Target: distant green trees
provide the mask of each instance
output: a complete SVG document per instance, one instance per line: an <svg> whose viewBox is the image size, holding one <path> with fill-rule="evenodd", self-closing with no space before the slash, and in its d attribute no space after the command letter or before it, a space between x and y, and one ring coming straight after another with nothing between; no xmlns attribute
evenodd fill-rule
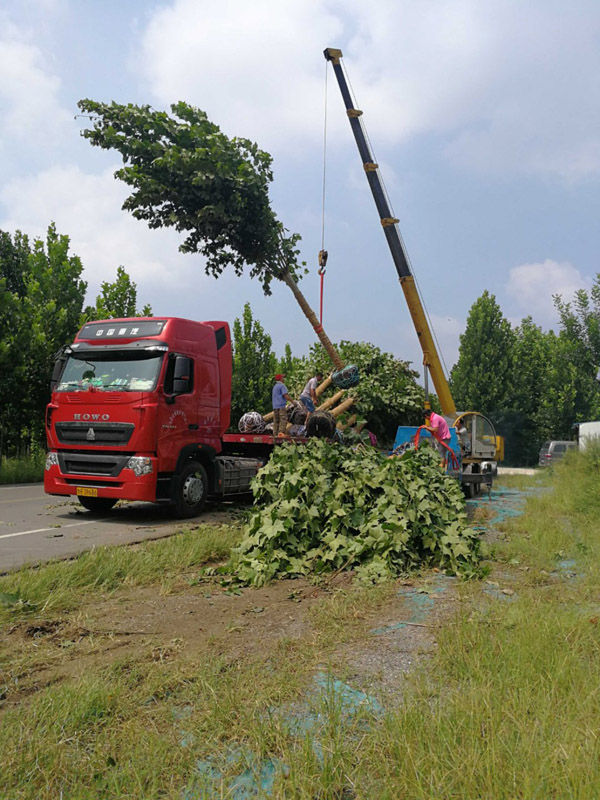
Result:
<svg viewBox="0 0 600 800"><path fill-rule="evenodd" d="M465 333L461 336L459 358L451 373L451 384L457 407L463 410L478 410L490 416L507 440L507 460L516 464L535 464L542 441L552 438L573 439L575 423L600 418L600 386L596 378L600 364L600 273L595 279L590 292L578 290L572 303L565 302L557 295L554 300L559 316L559 331L544 331L528 316L514 329L503 315L494 296L486 292L473 304L468 317Z"/></svg>
<svg viewBox="0 0 600 800"><path fill-rule="evenodd" d="M240 416L249 411L258 411L263 414L271 409L271 391L274 383L273 377L278 371L277 359L272 349L272 339L264 330L261 324L253 318L250 304L246 302L241 319L234 320L232 333L233 355L232 400L231 423L236 430Z"/></svg>
<svg viewBox="0 0 600 800"><path fill-rule="evenodd" d="M505 407L512 388L506 378L513 371L514 347L514 333L509 322L503 315L494 295L485 291L472 306L467 319L465 332L460 336L460 357L452 371L452 388L455 401L461 409L491 412Z"/></svg>
<svg viewBox="0 0 600 800"><path fill-rule="evenodd" d="M86 319L93 320L134 317L139 316L152 316L152 307L146 304L141 310L137 310L137 287L123 267L119 266L117 270L117 276L114 282L104 281L101 285L101 293L97 296L95 306L86 308L84 313Z"/></svg>
<svg viewBox="0 0 600 800"><path fill-rule="evenodd" d="M32 241L18 231L13 238L6 232L0 233L1 248L0 255L0 451L20 454L35 442L41 442L43 438L44 410L49 398L48 388L54 352L73 336L78 327L87 286L81 277L83 267L79 258L69 253L69 237L57 233L55 225L50 224L45 238Z"/></svg>
<svg viewBox="0 0 600 800"><path fill-rule="evenodd" d="M53 222L48 228L45 237L32 240L17 230L14 235L0 230L0 456L28 454L33 446L43 446L45 407L49 400L49 383L56 350L73 339L84 319L128 315L135 308L136 288L123 268L119 268L115 283L104 282L95 307L89 307L83 312L87 283L82 279L83 267L80 259L70 252L69 236L59 234ZM151 312L148 306L143 312Z"/></svg>

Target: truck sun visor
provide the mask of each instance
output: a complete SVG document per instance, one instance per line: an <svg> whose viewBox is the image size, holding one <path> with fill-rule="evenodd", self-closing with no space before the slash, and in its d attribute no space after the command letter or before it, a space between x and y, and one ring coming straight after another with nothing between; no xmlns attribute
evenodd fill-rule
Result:
<svg viewBox="0 0 600 800"><path fill-rule="evenodd" d="M103 322L99 323L96 322L85 324L78 335L78 338L91 340L96 339L142 338L159 335L163 330L166 324L167 320L162 319L154 319L112 324Z"/></svg>
<svg viewBox="0 0 600 800"><path fill-rule="evenodd" d="M69 346L68 353L79 359L90 357L107 358L115 356L119 353L125 354L135 352L137 352L141 358L143 353L147 358L162 352L167 352L169 348L167 343L159 340L138 340L133 342L118 344L101 345L88 342L77 342Z"/></svg>

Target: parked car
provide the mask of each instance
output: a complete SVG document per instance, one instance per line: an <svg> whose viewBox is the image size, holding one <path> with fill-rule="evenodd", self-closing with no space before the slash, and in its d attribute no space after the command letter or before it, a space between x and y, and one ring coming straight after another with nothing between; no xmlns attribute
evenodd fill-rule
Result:
<svg viewBox="0 0 600 800"><path fill-rule="evenodd" d="M539 466L551 466L563 457L567 451L577 449L578 445L576 441L567 441L553 440L545 442L544 443L541 448L539 456Z"/></svg>

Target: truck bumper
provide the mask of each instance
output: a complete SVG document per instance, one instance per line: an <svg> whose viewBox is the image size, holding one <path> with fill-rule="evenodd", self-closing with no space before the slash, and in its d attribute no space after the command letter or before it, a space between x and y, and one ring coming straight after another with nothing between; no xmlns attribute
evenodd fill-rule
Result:
<svg viewBox="0 0 600 800"><path fill-rule="evenodd" d="M58 496L78 495L84 493L88 495L92 492L82 492L80 489L95 490L94 496L105 498L112 498L135 501L156 501L157 468L157 460L153 459L153 473L137 477L131 469L124 468L117 478L99 478L89 475L62 474L59 466L52 466L44 472L44 489L47 494Z"/></svg>

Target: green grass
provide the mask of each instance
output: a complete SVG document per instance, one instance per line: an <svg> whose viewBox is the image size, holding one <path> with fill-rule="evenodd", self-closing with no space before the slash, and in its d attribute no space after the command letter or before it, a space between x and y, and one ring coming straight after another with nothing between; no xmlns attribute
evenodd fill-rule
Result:
<svg viewBox="0 0 600 800"><path fill-rule="evenodd" d="M39 452L27 458L0 458L0 484L12 484L38 482L43 481L44 467L46 456L45 452Z"/></svg>
<svg viewBox="0 0 600 800"><path fill-rule="evenodd" d="M0 622L14 619L27 615L75 609L82 601L94 594L100 595L125 587L142 586L160 582L166 585L183 572L229 555L230 549L241 539L238 526L222 525L201 525L192 530L187 530L170 537L129 547L101 547L86 552L72 560L51 562L38 568L24 568L0 578Z"/></svg>
<svg viewBox="0 0 600 800"><path fill-rule="evenodd" d="M142 660L119 663L67 685L44 690L29 704L4 711L0 728L0 751L2 758L0 797L15 800L26 798L41 800L104 798L167 798L181 800L183 788L195 782L197 759L212 757L226 762L229 745L244 741L259 753L278 749L279 729L271 724L263 710L290 701L300 684L306 662L303 654L283 645L276 650L277 670L273 670L270 659L259 659L248 663L230 661L210 652L193 664L177 665Z"/></svg>
<svg viewBox="0 0 600 800"><path fill-rule="evenodd" d="M534 475L525 475L521 474L509 475L500 475L494 478L494 488L503 488L521 490L537 486L545 486L550 485L553 475L552 470L546 468L536 470Z"/></svg>
<svg viewBox="0 0 600 800"><path fill-rule="evenodd" d="M349 719L334 696L323 696L312 711L319 724L304 735L286 726L286 717L302 706L317 665L339 662L338 644L348 647L369 628L369 618L391 594L394 587L347 588L322 599L309 614L312 627L301 640L264 643L263 654L251 657L228 650L224 639L215 640L207 651L185 662L184 656L157 662L150 651L133 661L117 661L69 683L40 690L19 706L2 710L0 726L0 798L13 800L113 798L139 799L164 798L201 797L196 763L203 760L221 773L223 780L204 797L228 797L228 778L247 769L246 753L286 765L286 773L277 775L271 797L298 800L438 800L597 800L600 793L600 499L600 453L574 455L551 474L552 489L530 496L523 516L505 523L506 539L496 544L490 579L515 594L491 597L486 582L459 583L455 615L435 631L439 647L407 684L401 699L379 716L364 711ZM132 559L125 567L84 569L64 601L70 603L93 591L111 591L127 581L158 581L162 567L176 575L179 558L192 567L205 557L185 549L155 559L142 548L116 551ZM61 602L60 585L80 559L38 588L35 602ZM559 561L576 560L569 572L556 572ZM537 475L522 485L539 488ZM385 647L384 641L371 639L372 647ZM149 545L149 549L167 545L167 540Z"/></svg>
<svg viewBox="0 0 600 800"><path fill-rule="evenodd" d="M363 612L373 611L385 594L380 586L369 597L365 589L348 589L325 597L315 619L314 635L292 641L265 642L263 654L249 658L225 653L223 640L215 639L208 650L192 659L158 659L150 642L144 655L115 661L110 667L86 671L84 676L72 682L43 689L19 705L4 709L0 717L0 797L12 800L53 800L61 796L74 800L110 797L143 800L162 798L182 799L186 786L193 797L222 795L200 794L203 778L196 768L200 760L221 773L223 786L246 769L248 752L260 759L274 756L297 772L298 781L304 782L306 764L312 764L307 786L313 786L322 769L309 740L290 732L289 719L318 719L325 756L326 783L337 783L342 765L339 758L347 731L336 699L329 696L304 700L316 670L325 662L336 641L331 635L337 626L342 627L346 642L364 625Z"/></svg>

